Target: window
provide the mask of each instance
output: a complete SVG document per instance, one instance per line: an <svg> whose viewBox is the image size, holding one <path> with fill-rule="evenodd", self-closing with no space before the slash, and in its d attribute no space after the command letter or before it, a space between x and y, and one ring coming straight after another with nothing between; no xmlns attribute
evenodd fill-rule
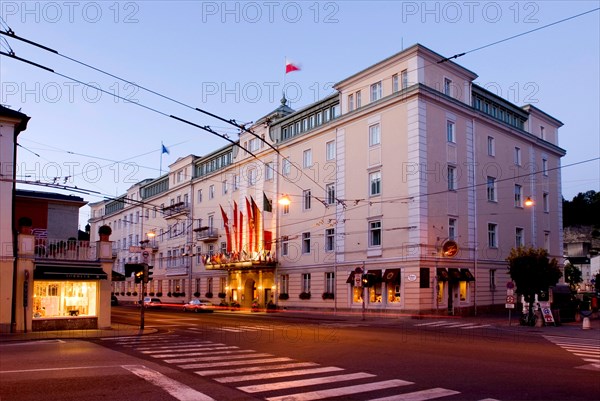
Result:
<svg viewBox="0 0 600 401"><path fill-rule="evenodd" d="M382 90L381 81L370 86L370 101L373 102L379 100L382 96Z"/></svg>
<svg viewBox="0 0 600 401"><path fill-rule="evenodd" d="M455 123L451 121L447 121L447 141L450 143L456 143L455 127Z"/></svg>
<svg viewBox="0 0 600 401"><path fill-rule="evenodd" d="M335 285L335 273L331 272L327 272L326 274L325 272L325 292L330 293L334 293Z"/></svg>
<svg viewBox="0 0 600 401"><path fill-rule="evenodd" d="M496 286L496 271L495 269L491 269L490 272L489 280L489 284L490 290L495 290Z"/></svg>
<svg viewBox="0 0 600 401"><path fill-rule="evenodd" d="M306 273L302 274L302 292L306 293L310 293L311 289L311 274L309 273Z"/></svg>
<svg viewBox="0 0 600 401"><path fill-rule="evenodd" d="M284 158L282 162L282 173L284 176L288 176L290 175L291 167L291 163L289 159L290 158Z"/></svg>
<svg viewBox="0 0 600 401"><path fill-rule="evenodd" d="M379 124L375 124L370 126L369 127L369 146L372 146L380 144L380 126Z"/></svg>
<svg viewBox="0 0 600 401"><path fill-rule="evenodd" d="M547 177L548 175L548 160L546 159L542 159L542 169L543 175Z"/></svg>
<svg viewBox="0 0 600 401"><path fill-rule="evenodd" d="M517 184L515 184L514 189L514 206L517 207L523 207L522 190L522 186Z"/></svg>
<svg viewBox="0 0 600 401"><path fill-rule="evenodd" d="M489 201L496 202L497 198L496 197L496 178L488 176L487 179L487 200Z"/></svg>
<svg viewBox="0 0 600 401"><path fill-rule="evenodd" d="M543 192L543 199L542 197L543 203L543 210L545 213L549 213L549 194L545 192L544 194Z"/></svg>
<svg viewBox="0 0 600 401"><path fill-rule="evenodd" d="M287 275L281 275L281 285L280 292L283 294L289 294L289 275L285 274Z"/></svg>
<svg viewBox="0 0 600 401"><path fill-rule="evenodd" d="M451 96L452 95L451 91L452 81L448 78L444 78L444 94Z"/></svg>
<svg viewBox="0 0 600 401"><path fill-rule="evenodd" d="M519 227L516 227L515 230L515 247L523 247L524 245L524 229Z"/></svg>
<svg viewBox="0 0 600 401"><path fill-rule="evenodd" d="M222 183L222 191L223 195L227 194L228 192L228 184L227 180L224 180Z"/></svg>
<svg viewBox="0 0 600 401"><path fill-rule="evenodd" d="M335 189L335 183L331 183L326 185L326 204L330 205L335 204L336 200Z"/></svg>
<svg viewBox="0 0 600 401"><path fill-rule="evenodd" d="M457 227L457 219L453 218L449 218L448 223L448 239L450 240L454 240L456 239Z"/></svg>
<svg viewBox="0 0 600 401"><path fill-rule="evenodd" d="M405 68L405 70L401 71L401 87L402 89L406 89L408 86L408 72Z"/></svg>
<svg viewBox="0 0 600 401"><path fill-rule="evenodd" d="M497 224L493 223L488 223L488 247L493 248L497 248L498 244L497 239Z"/></svg>
<svg viewBox="0 0 600 401"><path fill-rule="evenodd" d="M550 233L549 231L545 231L544 234L544 247L549 253L550 247Z"/></svg>
<svg viewBox="0 0 600 401"><path fill-rule="evenodd" d="M304 232L306 233L302 233L302 252L303 254L307 254L310 253L311 248L311 244L310 239L311 235L310 232Z"/></svg>
<svg viewBox="0 0 600 401"><path fill-rule="evenodd" d="M380 171L376 171L369 174L369 183L370 181L369 194L371 196L377 196L381 194L381 173Z"/></svg>
<svg viewBox="0 0 600 401"><path fill-rule="evenodd" d="M334 160L336 157L335 141L331 141L326 143L326 159L327 161Z"/></svg>
<svg viewBox="0 0 600 401"><path fill-rule="evenodd" d="M310 149L303 151L303 168L310 168L312 165L312 150Z"/></svg>
<svg viewBox="0 0 600 401"><path fill-rule="evenodd" d="M514 156L514 161L515 165L521 166L522 163L521 150L519 147L515 147Z"/></svg>
<svg viewBox="0 0 600 401"><path fill-rule="evenodd" d="M377 220L379 221L373 221L369 222L369 247L379 247L381 246L382 234L382 230L381 221Z"/></svg>
<svg viewBox="0 0 600 401"><path fill-rule="evenodd" d="M546 138L545 132L545 128L544 126L540 126L540 138L545 140Z"/></svg>
<svg viewBox="0 0 600 401"><path fill-rule="evenodd" d="M33 317L52 318L62 318L71 315L82 316L97 316L97 310L96 295L100 290L98 284L94 281L43 281L33 280Z"/></svg>
<svg viewBox="0 0 600 401"><path fill-rule="evenodd" d="M392 89L393 93L398 92L399 90L399 78L398 74L394 74L392 77Z"/></svg>
<svg viewBox="0 0 600 401"><path fill-rule="evenodd" d="M489 156L495 156L495 140L493 137L489 136L487 138L487 151Z"/></svg>
<svg viewBox="0 0 600 401"><path fill-rule="evenodd" d="M213 278L211 277L212 278L207 278L207 292L212 293L213 291Z"/></svg>
<svg viewBox="0 0 600 401"><path fill-rule="evenodd" d="M215 195L215 190L214 185L210 185L209 188L209 199L213 199Z"/></svg>
<svg viewBox="0 0 600 401"><path fill-rule="evenodd" d="M335 228L325 229L325 251L330 252L334 251L335 243Z"/></svg>
<svg viewBox="0 0 600 401"><path fill-rule="evenodd" d="M361 106L361 91L357 91L356 94L356 108L360 108Z"/></svg>
<svg viewBox="0 0 600 401"><path fill-rule="evenodd" d="M239 182L239 177L236 173L233 177L233 191L237 191L239 189L239 185L240 181Z"/></svg>
<svg viewBox="0 0 600 401"><path fill-rule="evenodd" d="M352 94L348 95L348 109L349 111L353 111L354 109L354 96L355 95Z"/></svg>
<svg viewBox="0 0 600 401"><path fill-rule="evenodd" d="M290 209L290 205L288 204L284 204L286 205L282 205L282 213L285 214L289 214Z"/></svg>
<svg viewBox="0 0 600 401"><path fill-rule="evenodd" d="M265 180L269 181L274 179L274 173L273 162L267 162L265 166Z"/></svg>
<svg viewBox="0 0 600 401"><path fill-rule="evenodd" d="M452 191L456 190L456 167L454 166L448 166L447 171L448 186L448 190L452 190Z"/></svg>
<svg viewBox="0 0 600 401"><path fill-rule="evenodd" d="M287 256L289 253L289 237L287 236L282 236L281 249L282 256Z"/></svg>
<svg viewBox="0 0 600 401"><path fill-rule="evenodd" d="M247 149L251 152L254 152L258 150L259 150L259 142L260 142L259 138L254 138L249 141L249 149Z"/></svg>
<svg viewBox="0 0 600 401"><path fill-rule="evenodd" d="M303 210L310 210L311 208L311 201L312 199L311 190L304 190L303 193Z"/></svg>
<svg viewBox="0 0 600 401"><path fill-rule="evenodd" d="M257 178L257 170L253 168L248 170L248 186L253 186L256 184Z"/></svg>

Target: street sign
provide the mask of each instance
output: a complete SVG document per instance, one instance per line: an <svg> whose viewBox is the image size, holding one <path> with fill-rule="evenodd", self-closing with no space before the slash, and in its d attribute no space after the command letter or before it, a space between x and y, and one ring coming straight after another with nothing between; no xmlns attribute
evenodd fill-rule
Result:
<svg viewBox="0 0 600 401"><path fill-rule="evenodd" d="M514 282L510 281L509 283L508 281L506 285L507 289L514 289Z"/></svg>
<svg viewBox="0 0 600 401"><path fill-rule="evenodd" d="M505 308L508 309L513 309L515 308L515 304L511 303L507 303L506 305L505 303Z"/></svg>
<svg viewBox="0 0 600 401"><path fill-rule="evenodd" d="M132 253L140 253L142 252L142 248L139 246L130 246L129 248L129 252Z"/></svg>
<svg viewBox="0 0 600 401"><path fill-rule="evenodd" d="M515 297L511 295L507 295L506 299L506 303L509 304L515 304Z"/></svg>
<svg viewBox="0 0 600 401"><path fill-rule="evenodd" d="M546 323L554 323L554 319L550 308L550 303L548 302L540 302L541 311L543 316Z"/></svg>
<svg viewBox="0 0 600 401"><path fill-rule="evenodd" d="M507 289L507 296L513 296L514 294L514 290L512 289Z"/></svg>
<svg viewBox="0 0 600 401"><path fill-rule="evenodd" d="M354 287L362 287L362 274L359 274L355 273L354 278Z"/></svg>

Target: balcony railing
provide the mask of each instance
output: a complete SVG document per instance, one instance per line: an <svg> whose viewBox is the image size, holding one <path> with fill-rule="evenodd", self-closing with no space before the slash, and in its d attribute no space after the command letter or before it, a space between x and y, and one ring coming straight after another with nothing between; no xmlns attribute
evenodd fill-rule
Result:
<svg viewBox="0 0 600 401"><path fill-rule="evenodd" d="M166 219L167 218L175 217L182 214L187 214L190 210L189 206L187 202L179 202L172 205L163 208L163 215Z"/></svg>
<svg viewBox="0 0 600 401"><path fill-rule="evenodd" d="M202 241L206 242L215 241L218 239L218 230L217 228L209 227L204 227L200 229L195 229L196 233L196 239Z"/></svg>
<svg viewBox="0 0 600 401"><path fill-rule="evenodd" d="M34 253L36 259L74 260L87 261L96 259L96 251L95 244L92 244L88 241L66 240L40 238L36 238L35 241Z"/></svg>

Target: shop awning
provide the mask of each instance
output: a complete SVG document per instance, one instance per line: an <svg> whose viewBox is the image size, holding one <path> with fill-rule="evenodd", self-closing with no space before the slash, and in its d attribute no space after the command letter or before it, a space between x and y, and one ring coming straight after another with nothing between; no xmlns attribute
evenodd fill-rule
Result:
<svg viewBox="0 0 600 401"><path fill-rule="evenodd" d="M437 280L443 282L448 281L449 277L448 275L448 271L444 268L437 268L436 272Z"/></svg>
<svg viewBox="0 0 600 401"><path fill-rule="evenodd" d="M400 282L400 269L386 269L383 275L383 281L387 283L396 283L396 284Z"/></svg>
<svg viewBox="0 0 600 401"><path fill-rule="evenodd" d="M350 284L354 282L354 278L355 272L351 272L346 282L348 284Z"/></svg>
<svg viewBox="0 0 600 401"><path fill-rule="evenodd" d="M125 281L125 275L113 270L111 274L111 281Z"/></svg>
<svg viewBox="0 0 600 401"><path fill-rule="evenodd" d="M460 269L460 280L462 281L466 281L470 282L471 281L475 281L475 279L469 269Z"/></svg>
<svg viewBox="0 0 600 401"><path fill-rule="evenodd" d="M368 270L367 273L375 276L375 282L378 283L382 282L382 270Z"/></svg>
<svg viewBox="0 0 600 401"><path fill-rule="evenodd" d="M86 267L62 265L53 265L49 266L36 266L34 272L34 280L104 280L108 279L108 275L99 267Z"/></svg>
<svg viewBox="0 0 600 401"><path fill-rule="evenodd" d="M456 282L460 281L461 278L459 269L457 268L449 268L448 271L448 280L451 282Z"/></svg>

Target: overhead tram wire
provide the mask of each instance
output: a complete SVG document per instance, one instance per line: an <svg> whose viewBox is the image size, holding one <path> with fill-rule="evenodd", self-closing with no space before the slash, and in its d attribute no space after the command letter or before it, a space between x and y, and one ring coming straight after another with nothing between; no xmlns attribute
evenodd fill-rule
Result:
<svg viewBox="0 0 600 401"><path fill-rule="evenodd" d="M262 142L266 144L278 154L280 154L279 150L270 143L241 124L232 119L228 120L215 114L199 108L191 106L180 101L138 84L73 58L62 54L53 49L17 35L8 27L6 32L0 31L0 35L5 35L17 40L19 40L52 53L103 74L137 87L150 93L192 110L197 111L224 122L252 135ZM177 117L172 117L183 122L195 126L202 129L208 129L213 130L208 126L200 126ZM302 172L301 173L311 181L324 190L326 189L310 176ZM251 152L243 148L237 143L229 141L244 150L263 163L266 164L260 160ZM225 139L229 139L223 135L217 134ZM336 201L343 204L340 200L336 197ZM279 171L275 172L280 175ZM208 132L215 133L210 131Z"/></svg>
<svg viewBox="0 0 600 401"><path fill-rule="evenodd" d="M6 52L0 51L0 54L34 66L42 69L67 79L73 80L73 81L83 85L97 90L101 92L115 97L128 103L133 104L166 117L182 122L203 130L221 138L242 149L258 160L260 160L255 154L241 147L238 143L219 133L213 130L208 126L202 126L171 114L168 114L138 102L131 101L131 100L119 95L76 79L58 72L52 69L42 65Z"/></svg>

